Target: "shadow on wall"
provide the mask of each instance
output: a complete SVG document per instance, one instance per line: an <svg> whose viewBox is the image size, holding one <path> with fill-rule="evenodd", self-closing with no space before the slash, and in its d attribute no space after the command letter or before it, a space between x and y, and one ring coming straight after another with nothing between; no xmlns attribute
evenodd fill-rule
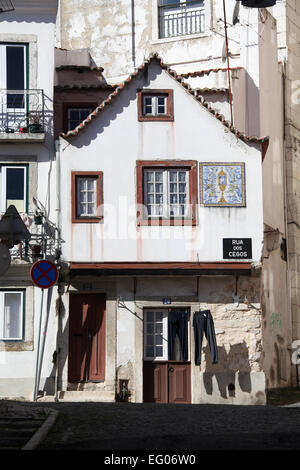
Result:
<svg viewBox="0 0 300 470"><path fill-rule="evenodd" d="M227 398L236 396L236 385L235 381L237 376L240 390L243 392L251 393L251 386L249 354L246 342L231 345L228 354L224 346L218 348L218 364L212 364L210 358L210 352L208 344L203 350L205 356L206 366L203 375L204 386L207 394L212 396L213 392L213 378L215 375L221 397L227 399Z"/></svg>
<svg viewBox="0 0 300 470"><path fill-rule="evenodd" d="M124 112L124 110L130 106L131 102L137 101L137 90L148 87L151 81L157 79L155 78L163 72L157 60L157 64L154 68L152 61L150 68L147 64L144 70L138 72L136 76L133 76L132 81L123 88L118 91L116 95L112 95L110 101L106 102L105 107L99 111L99 114L93 117L93 120L89 122L88 126L79 133L79 137L72 140L72 145L79 149L90 145L91 141L95 140L101 134L105 131L118 116ZM88 128L89 132L85 132Z"/></svg>

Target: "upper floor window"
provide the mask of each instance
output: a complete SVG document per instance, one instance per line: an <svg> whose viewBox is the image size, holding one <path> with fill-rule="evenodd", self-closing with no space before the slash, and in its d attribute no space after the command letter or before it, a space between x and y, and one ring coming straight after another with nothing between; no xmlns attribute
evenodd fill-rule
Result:
<svg viewBox="0 0 300 470"><path fill-rule="evenodd" d="M96 103L65 103L64 108L64 132L68 132L69 130L73 130L85 119L90 115L97 105Z"/></svg>
<svg viewBox="0 0 300 470"><path fill-rule="evenodd" d="M28 167L19 165L2 165L0 168L0 212L5 212L10 205L14 205L18 211L18 212L23 213L28 211L27 205L28 198L27 191L27 181Z"/></svg>
<svg viewBox="0 0 300 470"><path fill-rule="evenodd" d="M204 0L190 0L186 1L182 0L159 0L158 6L159 26L159 38L167 38L200 33L205 33L205 9Z"/></svg>
<svg viewBox="0 0 300 470"><path fill-rule="evenodd" d="M24 301L24 291L0 291L0 340L21 340L23 337L23 323Z"/></svg>
<svg viewBox="0 0 300 470"><path fill-rule="evenodd" d="M137 189L138 223L142 225L196 225L197 196L197 162L193 161L137 161Z"/></svg>
<svg viewBox="0 0 300 470"><path fill-rule="evenodd" d="M24 93L9 92L10 90L17 91L21 91L27 89L27 59L26 61L28 45L23 44L0 44L0 83L1 93L5 95L5 101L2 97L3 104L8 109L23 109L25 105ZM3 105L2 109L3 112Z"/></svg>
<svg viewBox="0 0 300 470"><path fill-rule="evenodd" d="M99 222L102 218L103 188L103 176L102 172L72 172L72 223L81 222Z"/></svg>
<svg viewBox="0 0 300 470"><path fill-rule="evenodd" d="M146 89L138 92L138 121L153 121L158 120L169 121L173 121L174 118L173 113L173 90L158 90Z"/></svg>

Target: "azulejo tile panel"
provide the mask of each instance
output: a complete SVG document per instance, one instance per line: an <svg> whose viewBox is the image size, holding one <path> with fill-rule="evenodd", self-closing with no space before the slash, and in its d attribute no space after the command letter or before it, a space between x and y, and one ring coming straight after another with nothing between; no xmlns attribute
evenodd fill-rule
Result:
<svg viewBox="0 0 300 470"><path fill-rule="evenodd" d="M200 163L200 203L205 206L210 207L246 207L245 182L245 164L240 162L228 163L204 163Z"/></svg>

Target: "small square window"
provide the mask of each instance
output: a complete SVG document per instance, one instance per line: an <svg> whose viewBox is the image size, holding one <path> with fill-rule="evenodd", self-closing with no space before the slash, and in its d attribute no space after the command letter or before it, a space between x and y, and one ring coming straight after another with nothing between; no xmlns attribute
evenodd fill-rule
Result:
<svg viewBox="0 0 300 470"><path fill-rule="evenodd" d="M103 188L103 179L102 172L72 172L72 222L97 222L102 220Z"/></svg>
<svg viewBox="0 0 300 470"><path fill-rule="evenodd" d="M23 291L0 291L0 340L21 340L23 337Z"/></svg>
<svg viewBox="0 0 300 470"><path fill-rule="evenodd" d="M138 120L141 121L174 121L173 110L173 90L153 90L149 89L147 90L143 90L138 92Z"/></svg>
<svg viewBox="0 0 300 470"><path fill-rule="evenodd" d="M88 102L82 103L70 102L63 104L63 128L64 132L69 132L67 131L73 130L87 118L93 111L97 107L97 103L86 103Z"/></svg>

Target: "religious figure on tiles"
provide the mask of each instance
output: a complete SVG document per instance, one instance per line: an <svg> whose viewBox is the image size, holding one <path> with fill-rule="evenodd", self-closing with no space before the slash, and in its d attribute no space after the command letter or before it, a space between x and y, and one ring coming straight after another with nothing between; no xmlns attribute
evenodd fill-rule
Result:
<svg viewBox="0 0 300 470"><path fill-rule="evenodd" d="M226 207L245 207L246 203L245 192L245 163L200 163L200 188L201 192L200 199L201 204L205 206Z"/></svg>

